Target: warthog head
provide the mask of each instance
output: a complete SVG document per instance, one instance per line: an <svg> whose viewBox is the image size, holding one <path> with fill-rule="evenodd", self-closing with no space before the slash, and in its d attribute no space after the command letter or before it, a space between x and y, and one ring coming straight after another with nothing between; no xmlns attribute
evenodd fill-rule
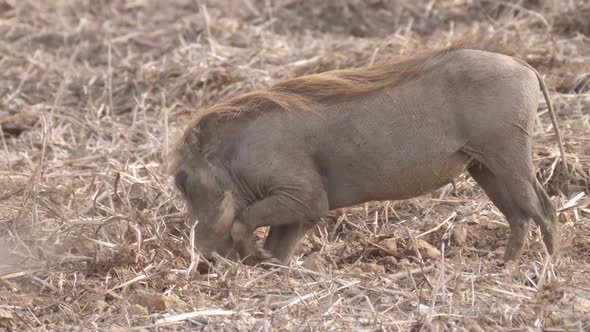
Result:
<svg viewBox="0 0 590 332"><path fill-rule="evenodd" d="M186 201L192 223L198 222L195 228L195 244L200 253L209 259L214 251L220 255L234 260L238 254L230 234L236 211L232 193L224 184L223 175L204 158L192 157L190 161L185 159L176 172L175 177L176 186L182 193Z"/></svg>

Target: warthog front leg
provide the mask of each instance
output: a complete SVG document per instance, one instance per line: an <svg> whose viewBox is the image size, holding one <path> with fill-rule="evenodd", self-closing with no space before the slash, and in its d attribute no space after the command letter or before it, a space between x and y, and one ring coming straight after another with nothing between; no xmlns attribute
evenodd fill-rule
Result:
<svg viewBox="0 0 590 332"><path fill-rule="evenodd" d="M267 237L264 245L264 249L273 254L273 257L277 259L283 264L287 264L291 256L294 252L299 242L315 225L315 223L307 222L298 224L278 226L272 226Z"/></svg>
<svg viewBox="0 0 590 332"><path fill-rule="evenodd" d="M255 243L252 232L254 231L244 223L238 221L233 223L231 230L231 234L234 245L244 263L248 265L255 265L261 262L281 263L278 259L274 257L270 252L265 249L258 248Z"/></svg>
<svg viewBox="0 0 590 332"><path fill-rule="evenodd" d="M257 257L260 261L275 258L282 263L287 263L299 241L315 223L321 217L328 213L328 205L326 192L299 198L291 193L285 195L280 193L269 197L246 208L238 215L233 224L231 234L242 256ZM253 230L270 225L271 230L264 249L259 249L255 246L252 236ZM310 191L297 191L301 193Z"/></svg>

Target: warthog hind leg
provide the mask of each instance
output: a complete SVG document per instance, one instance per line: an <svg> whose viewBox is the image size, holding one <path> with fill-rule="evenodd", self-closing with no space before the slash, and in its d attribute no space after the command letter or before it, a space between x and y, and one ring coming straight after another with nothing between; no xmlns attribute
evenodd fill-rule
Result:
<svg viewBox="0 0 590 332"><path fill-rule="evenodd" d="M504 257L505 262L518 259L524 246L527 237L529 222L530 219L513 201L510 194L504 185L487 167L480 163L476 163L468 169L469 172L477 183L479 184L490 199L494 204L505 216L510 226L510 236L507 245Z"/></svg>
<svg viewBox="0 0 590 332"><path fill-rule="evenodd" d="M499 142L475 149L468 149L479 153L472 155L480 161L481 165L472 166L469 171L496 205L506 216L511 228L511 233L506 253L505 260L512 260L518 257L526 236L527 220L532 219L540 228L547 251L552 255L558 250L559 238L556 209L541 185L535 177L532 161L532 156L530 140L526 138L515 140L521 144L503 144ZM510 137L516 134L505 134Z"/></svg>

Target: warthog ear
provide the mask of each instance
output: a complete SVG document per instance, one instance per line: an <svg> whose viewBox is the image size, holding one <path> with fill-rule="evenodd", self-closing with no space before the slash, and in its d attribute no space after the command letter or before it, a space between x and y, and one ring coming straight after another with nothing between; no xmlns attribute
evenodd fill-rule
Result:
<svg viewBox="0 0 590 332"><path fill-rule="evenodd" d="M219 114L214 113L204 115L199 121L197 127L192 130L194 130L194 134L197 138L196 140L198 148L199 153L207 159L207 157L211 152L216 150L216 149L219 144L219 127Z"/></svg>
<svg viewBox="0 0 590 332"><path fill-rule="evenodd" d="M224 191L224 197L220 207L221 210L221 214L218 220L214 226L214 230L219 233L224 234L230 234L231 228L236 215L236 212L233 195L231 191Z"/></svg>

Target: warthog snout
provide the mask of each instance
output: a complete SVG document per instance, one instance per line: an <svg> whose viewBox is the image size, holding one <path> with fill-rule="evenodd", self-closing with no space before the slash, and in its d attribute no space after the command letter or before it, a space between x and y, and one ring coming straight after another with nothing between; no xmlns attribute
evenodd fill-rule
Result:
<svg viewBox="0 0 590 332"><path fill-rule="evenodd" d="M175 183L177 187L182 193L187 203L191 220L191 224L198 222L195 226L195 245L199 252L207 258L211 258L214 252L221 256L233 259L237 258L238 254L244 255L238 249L231 236L231 230L232 224L235 218L236 209L231 191L222 191L214 176L205 170L199 169L195 171L180 169L175 176Z"/></svg>

